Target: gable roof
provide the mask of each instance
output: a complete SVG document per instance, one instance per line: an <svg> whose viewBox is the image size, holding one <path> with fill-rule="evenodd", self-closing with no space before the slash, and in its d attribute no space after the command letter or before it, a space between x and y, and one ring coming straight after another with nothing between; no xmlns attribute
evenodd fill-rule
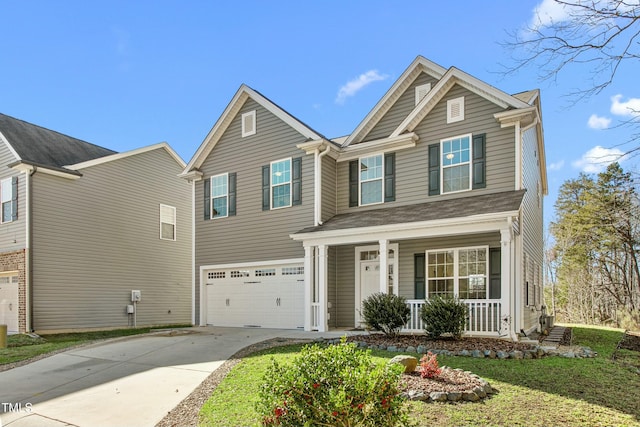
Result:
<svg viewBox="0 0 640 427"><path fill-rule="evenodd" d="M405 132L412 132L415 128L456 83L457 84L505 109L521 109L530 108L529 104L518 98L508 94L454 67L450 67L440 80L418 104L414 109L394 131L391 135L391 137L397 136Z"/></svg>
<svg viewBox="0 0 640 427"><path fill-rule="evenodd" d="M249 98L256 102L309 140L327 139L274 103L257 91L244 84L242 84L222 114L199 147L194 155L187 165L181 176L186 177L192 173L196 172L213 149L232 121L236 116L244 104Z"/></svg>
<svg viewBox="0 0 640 427"><path fill-rule="evenodd" d="M147 146L124 152L117 153L91 160L71 165L67 165L66 167L72 170L79 170L111 162L152 151L161 149L166 151L183 169L186 165L186 164L180 156L165 142L161 142L153 145Z"/></svg>
<svg viewBox="0 0 640 427"><path fill-rule="evenodd" d="M402 74L358 126L350 136L344 141L343 146L348 146L352 143L357 143L362 141L373 128L391 108L416 78L423 72L429 74L437 79L441 79L447 70L443 67L421 56L417 56L416 58Z"/></svg>
<svg viewBox="0 0 640 427"><path fill-rule="evenodd" d="M87 161L116 153L117 152L45 128L0 113L0 132L4 137L5 142L9 145L18 162L58 169L65 169L66 165Z"/></svg>

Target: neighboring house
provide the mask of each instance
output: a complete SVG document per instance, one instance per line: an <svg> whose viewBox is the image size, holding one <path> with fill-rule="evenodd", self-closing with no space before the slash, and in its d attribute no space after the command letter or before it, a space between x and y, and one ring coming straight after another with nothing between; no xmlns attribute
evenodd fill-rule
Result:
<svg viewBox="0 0 640 427"><path fill-rule="evenodd" d="M0 323L7 323L9 332L80 330L84 329L125 327L136 322L138 326L187 323L192 321L191 274L192 223L190 186L177 176L184 167L184 162L165 142L124 153L119 153L4 115L0 114L0 197L2 209L0 227ZM132 304L132 290L141 290L141 301L135 304L135 313L127 313L127 306Z"/></svg>
<svg viewBox="0 0 640 427"><path fill-rule="evenodd" d="M181 175L193 184L195 207L195 321L201 325L277 327L324 331L331 328L360 326L361 300L375 292L391 292L407 298L413 315L405 330L420 330L419 308L431 295L458 296L471 308L466 333L515 338L520 331L530 332L537 327L542 302L543 200L547 187L539 90L510 95L455 68L447 69L418 56L349 136L331 140L305 125L256 91L242 85Z"/></svg>

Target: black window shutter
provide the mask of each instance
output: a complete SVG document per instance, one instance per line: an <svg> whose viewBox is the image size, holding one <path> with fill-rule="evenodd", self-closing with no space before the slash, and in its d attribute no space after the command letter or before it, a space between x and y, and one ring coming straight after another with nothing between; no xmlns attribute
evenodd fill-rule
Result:
<svg viewBox="0 0 640 427"><path fill-rule="evenodd" d="M472 189L486 188L486 134L481 134L479 135L474 135L472 139L473 141L473 151L472 172L473 174Z"/></svg>
<svg viewBox="0 0 640 427"><path fill-rule="evenodd" d="M391 202L395 201L395 153L387 153L384 157L384 171L385 175L384 180L384 202Z"/></svg>
<svg viewBox="0 0 640 427"><path fill-rule="evenodd" d="M210 186L211 182L210 178L206 178L204 181L204 219L207 220L211 219L211 188Z"/></svg>
<svg viewBox="0 0 640 427"><path fill-rule="evenodd" d="M292 159L292 205L300 205L302 202L302 159L303 158L300 157Z"/></svg>
<svg viewBox="0 0 640 427"><path fill-rule="evenodd" d="M262 211L270 210L270 165L262 166Z"/></svg>
<svg viewBox="0 0 640 427"><path fill-rule="evenodd" d="M440 180L440 143L429 145L428 149L428 153L429 161L428 159L429 169L429 196L438 195L440 194L440 186L439 188Z"/></svg>
<svg viewBox="0 0 640 427"><path fill-rule="evenodd" d="M359 183L358 174L358 160L354 160L349 162L349 207L353 207L358 206L359 202L358 197L358 181Z"/></svg>
<svg viewBox="0 0 640 427"><path fill-rule="evenodd" d="M426 275L426 264L425 253L414 254L414 299L426 299L425 293Z"/></svg>
<svg viewBox="0 0 640 427"><path fill-rule="evenodd" d="M237 177L237 173L229 173L228 176L228 216L236 216L236 192L237 184L236 186Z"/></svg>
<svg viewBox="0 0 640 427"><path fill-rule="evenodd" d="M12 221L16 221L18 217L18 177L12 177Z"/></svg>
<svg viewBox="0 0 640 427"><path fill-rule="evenodd" d="M501 299L501 248L491 248L489 251L490 260L489 261L489 295L488 295L490 299Z"/></svg>

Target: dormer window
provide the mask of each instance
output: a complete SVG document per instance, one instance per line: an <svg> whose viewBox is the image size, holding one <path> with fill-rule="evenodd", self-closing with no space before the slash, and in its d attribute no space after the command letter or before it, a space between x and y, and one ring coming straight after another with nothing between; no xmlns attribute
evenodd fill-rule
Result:
<svg viewBox="0 0 640 427"><path fill-rule="evenodd" d="M256 134L256 111L255 110L242 114L242 137L250 136Z"/></svg>
<svg viewBox="0 0 640 427"><path fill-rule="evenodd" d="M447 101L447 123L453 123L464 120L464 97L461 97L453 99Z"/></svg>

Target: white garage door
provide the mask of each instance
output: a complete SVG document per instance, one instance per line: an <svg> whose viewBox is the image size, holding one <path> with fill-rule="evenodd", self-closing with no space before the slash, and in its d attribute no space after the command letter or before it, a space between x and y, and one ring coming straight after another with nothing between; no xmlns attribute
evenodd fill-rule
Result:
<svg viewBox="0 0 640 427"><path fill-rule="evenodd" d="M207 311L207 323L217 326L256 327L294 329L304 327L304 264L271 265L205 270Z"/></svg>
<svg viewBox="0 0 640 427"><path fill-rule="evenodd" d="M6 324L8 333L18 333L18 278L17 274L12 276L0 276L0 324Z"/></svg>

